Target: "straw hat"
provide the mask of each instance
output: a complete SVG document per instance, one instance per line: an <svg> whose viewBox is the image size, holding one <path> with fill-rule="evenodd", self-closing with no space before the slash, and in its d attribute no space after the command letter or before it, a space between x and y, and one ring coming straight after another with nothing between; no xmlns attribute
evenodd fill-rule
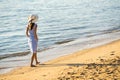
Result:
<svg viewBox="0 0 120 80"><path fill-rule="evenodd" d="M31 20L33 23L37 21L38 20L38 16L33 14L29 16L28 19L29 23Z"/></svg>

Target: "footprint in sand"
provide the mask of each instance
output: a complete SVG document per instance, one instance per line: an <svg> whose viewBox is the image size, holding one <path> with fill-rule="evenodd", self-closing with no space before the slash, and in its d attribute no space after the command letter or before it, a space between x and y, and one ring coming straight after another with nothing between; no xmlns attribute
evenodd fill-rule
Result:
<svg viewBox="0 0 120 80"><path fill-rule="evenodd" d="M109 55L116 55L114 54L115 52L116 51L111 51L112 54Z"/></svg>

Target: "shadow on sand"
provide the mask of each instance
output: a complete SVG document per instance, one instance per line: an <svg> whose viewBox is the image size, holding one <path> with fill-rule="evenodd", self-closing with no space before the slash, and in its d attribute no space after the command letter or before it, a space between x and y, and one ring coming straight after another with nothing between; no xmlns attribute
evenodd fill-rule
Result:
<svg viewBox="0 0 120 80"><path fill-rule="evenodd" d="M72 66L76 67L83 66L120 66L120 64L99 64L91 63L87 64L81 63L77 63L73 64L69 63L65 63L63 64L41 64L37 67L52 67L65 66Z"/></svg>

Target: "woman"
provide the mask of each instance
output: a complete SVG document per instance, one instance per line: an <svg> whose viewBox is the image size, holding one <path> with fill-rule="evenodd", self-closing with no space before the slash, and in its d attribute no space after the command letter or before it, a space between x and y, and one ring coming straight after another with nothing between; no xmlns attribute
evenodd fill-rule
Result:
<svg viewBox="0 0 120 80"><path fill-rule="evenodd" d="M36 65L40 63L39 61L38 63L37 56L37 45L38 41L37 30L37 24L35 23L38 19L38 16L36 15L31 15L29 18L29 22L26 29L26 35L28 38L28 42L31 52L33 53L31 58L31 62L30 66L33 67L35 67L35 65L33 65L33 61L35 60L36 61Z"/></svg>

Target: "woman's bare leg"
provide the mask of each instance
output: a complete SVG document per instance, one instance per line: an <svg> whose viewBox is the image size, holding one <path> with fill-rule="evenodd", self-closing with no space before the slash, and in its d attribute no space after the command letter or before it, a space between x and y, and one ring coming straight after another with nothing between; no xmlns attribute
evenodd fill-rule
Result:
<svg viewBox="0 0 120 80"><path fill-rule="evenodd" d="M35 57L36 65L40 63L37 58L37 53L33 53L35 54Z"/></svg>
<svg viewBox="0 0 120 80"><path fill-rule="evenodd" d="M35 58L35 54L33 52L31 59L31 67L33 67L33 62Z"/></svg>

